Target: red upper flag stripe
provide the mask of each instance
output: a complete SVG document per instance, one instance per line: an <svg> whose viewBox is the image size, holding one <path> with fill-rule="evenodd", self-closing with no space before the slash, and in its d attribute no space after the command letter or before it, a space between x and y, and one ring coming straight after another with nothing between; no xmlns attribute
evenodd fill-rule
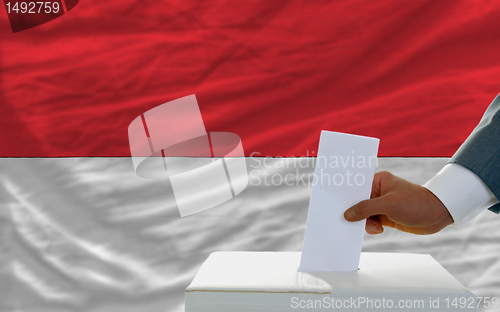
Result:
<svg viewBox="0 0 500 312"><path fill-rule="evenodd" d="M471 1L350 1L254 1L240 2L216 0L206 4L188 1L163 1L145 2L128 0L103 2L83 1L66 16L13 35L4 12L0 16L0 156L130 156L127 134L128 123L144 112L165 102L191 94L196 94L207 132L230 132L240 135L246 155L277 156L314 155L322 129L377 137L381 139L379 156L450 156L474 128L489 103L500 90L500 62L498 40L500 36L500 3L492 2L488 4Z"/></svg>

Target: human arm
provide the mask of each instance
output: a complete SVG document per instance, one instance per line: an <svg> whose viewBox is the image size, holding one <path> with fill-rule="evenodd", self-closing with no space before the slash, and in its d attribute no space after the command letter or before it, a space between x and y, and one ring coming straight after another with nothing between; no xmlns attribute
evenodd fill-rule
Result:
<svg viewBox="0 0 500 312"><path fill-rule="evenodd" d="M386 171L382 171L375 174L372 186L371 199L362 201L347 210L344 214L345 219L349 221L360 221L366 218L366 231L370 234L378 234L383 232L383 226L388 226L406 232L417 234L432 234L453 223L453 219L444 205L434 194L424 187L405 180Z"/></svg>
<svg viewBox="0 0 500 312"><path fill-rule="evenodd" d="M453 223L462 224L471 219L487 208L498 213L500 206L497 199L500 195L500 94L490 105L478 125L452 158L447 166L423 187L394 176L385 172L376 174L374 179L371 199L361 202L347 210L344 215L348 221L358 221L367 218L366 231L371 234L381 233L384 226L390 226L408 232L419 234L432 234Z"/></svg>

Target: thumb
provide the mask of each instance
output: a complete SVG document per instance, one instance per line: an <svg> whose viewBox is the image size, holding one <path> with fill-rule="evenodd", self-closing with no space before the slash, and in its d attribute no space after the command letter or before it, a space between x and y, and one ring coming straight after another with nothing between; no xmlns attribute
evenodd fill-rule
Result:
<svg viewBox="0 0 500 312"><path fill-rule="evenodd" d="M374 198L362 201L345 211L344 216L346 220L351 222L360 221L376 215L382 214L386 215L388 208L387 201L384 196Z"/></svg>

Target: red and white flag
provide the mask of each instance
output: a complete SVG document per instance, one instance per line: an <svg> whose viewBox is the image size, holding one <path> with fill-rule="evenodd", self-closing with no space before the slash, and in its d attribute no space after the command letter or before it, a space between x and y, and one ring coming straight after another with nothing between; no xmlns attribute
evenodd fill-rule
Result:
<svg viewBox="0 0 500 312"><path fill-rule="evenodd" d="M29 18L30 2L4 0L5 8L0 10L0 311L32 312L47 311L183 311L183 292L207 255L216 250L301 250L314 162L321 129L380 138L379 167L421 184L438 172L478 123L487 106L500 90L500 3L471 1L269 1L122 1L52 1L48 7L53 12L59 3L63 12L25 28L14 26ZM198 157L225 157L228 153L215 154L212 133L230 133L240 138L234 142L245 161L248 180L244 183L235 178L241 166L228 160L212 165L220 173L197 184L172 179L146 180L135 174L128 129L137 116L148 126L147 113L163 104L195 93L203 128L202 134L207 153ZM483 216L461 228L445 230L427 238L390 231L377 238L366 237L363 250L430 253L477 296L494 297L500 276L497 220ZM200 192L174 195L176 184L223 194L210 204ZM182 218L178 205L181 196L192 213L201 202L214 208ZM170 142L183 143L174 131ZM169 122L183 124L168 113Z"/></svg>

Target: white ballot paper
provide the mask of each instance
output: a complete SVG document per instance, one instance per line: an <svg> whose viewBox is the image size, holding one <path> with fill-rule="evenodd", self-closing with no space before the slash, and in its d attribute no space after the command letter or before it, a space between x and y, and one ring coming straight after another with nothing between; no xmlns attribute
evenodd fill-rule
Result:
<svg viewBox="0 0 500 312"><path fill-rule="evenodd" d="M310 198L303 248L299 270L301 272L330 271L357 271L360 258L362 241L364 233L365 221L361 221L352 223L345 220L343 214L350 207L365 199L369 199L375 170L379 139L355 135L326 131L322 131L321 134Z"/></svg>

